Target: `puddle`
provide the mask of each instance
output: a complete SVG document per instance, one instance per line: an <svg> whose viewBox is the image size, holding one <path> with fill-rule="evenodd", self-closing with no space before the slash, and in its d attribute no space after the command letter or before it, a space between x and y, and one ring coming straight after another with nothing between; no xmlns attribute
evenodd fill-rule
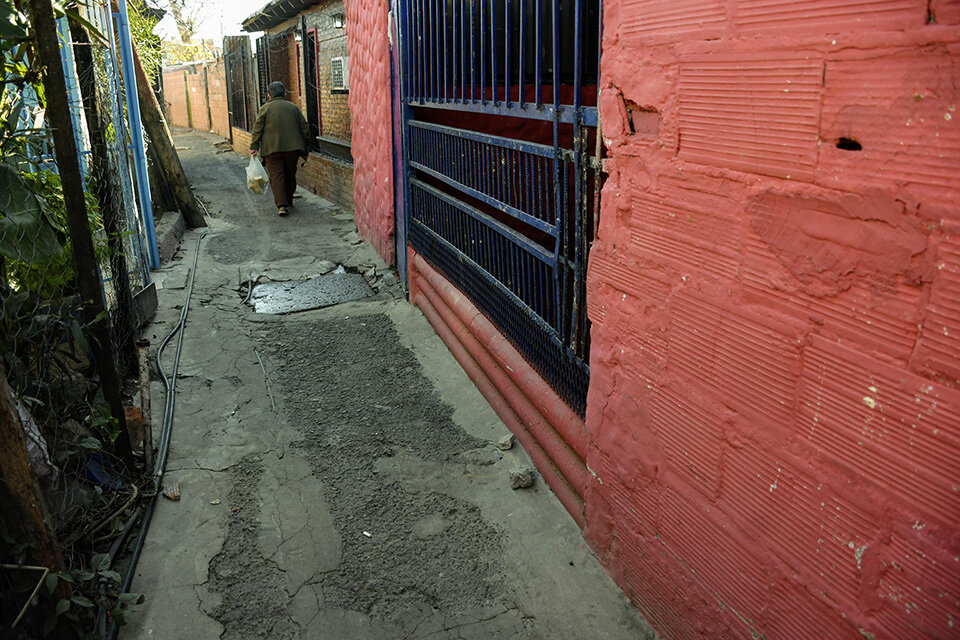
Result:
<svg viewBox="0 0 960 640"><path fill-rule="evenodd" d="M255 285L250 301L257 313L284 314L321 308L368 297L374 294L362 275L353 273L333 273L303 281L287 282L273 282Z"/></svg>

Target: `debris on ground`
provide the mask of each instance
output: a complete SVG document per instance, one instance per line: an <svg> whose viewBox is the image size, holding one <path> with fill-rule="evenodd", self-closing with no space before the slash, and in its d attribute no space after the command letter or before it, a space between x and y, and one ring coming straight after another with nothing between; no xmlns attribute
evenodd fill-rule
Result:
<svg viewBox="0 0 960 640"><path fill-rule="evenodd" d="M528 467L511 470L509 474L511 489L515 489L528 488L532 486L534 482L534 471Z"/></svg>
<svg viewBox="0 0 960 640"><path fill-rule="evenodd" d="M338 265L336 263L326 260L320 260L315 266L318 271L319 275L325 275L336 269Z"/></svg>
<svg viewBox="0 0 960 640"><path fill-rule="evenodd" d="M515 435L512 433L507 435L500 438L497 443L497 448L502 451L510 450L513 447L515 439Z"/></svg>
<svg viewBox="0 0 960 640"><path fill-rule="evenodd" d="M165 497L172 501L179 501L181 497L181 492L179 482L175 481L172 485L165 489L163 492L164 497Z"/></svg>

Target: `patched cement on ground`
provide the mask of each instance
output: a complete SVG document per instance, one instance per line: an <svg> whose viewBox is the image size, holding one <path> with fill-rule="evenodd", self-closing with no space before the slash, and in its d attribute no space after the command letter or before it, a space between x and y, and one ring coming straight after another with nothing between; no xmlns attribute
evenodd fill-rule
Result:
<svg viewBox="0 0 960 640"><path fill-rule="evenodd" d="M243 158L215 152L213 135L180 132L177 137L186 171L213 214L207 239L203 240L181 362L174 430L166 482L180 482L182 500L159 502L133 587L147 597L120 636L127 639L299 638L304 639L604 638L629 639L653 637L639 615L597 565L576 526L542 482L522 491L509 490L509 470L531 464L520 446L500 452L494 444L508 432L420 314L389 287L376 286L385 268L367 244L353 245L345 238L355 229L350 215L306 193L288 218L277 218L266 200L243 189ZM314 277L328 267L323 262L341 264L374 282L374 297L287 316L257 315L244 302L249 281ZM155 347L179 317L198 232L188 231L179 252L161 274L160 311L147 332ZM153 383L155 409L163 407L162 387ZM273 411L264 371L277 402Z"/></svg>
<svg viewBox="0 0 960 640"><path fill-rule="evenodd" d="M372 296L374 292L360 274L335 272L322 276L299 281L273 282L254 285L249 302L257 313L284 314L321 308Z"/></svg>

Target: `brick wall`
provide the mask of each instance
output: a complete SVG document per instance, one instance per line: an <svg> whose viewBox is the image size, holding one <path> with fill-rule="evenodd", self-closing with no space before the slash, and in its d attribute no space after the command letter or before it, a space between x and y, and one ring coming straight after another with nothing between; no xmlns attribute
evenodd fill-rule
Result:
<svg viewBox="0 0 960 640"><path fill-rule="evenodd" d="M349 164L311 152L305 165L298 170L297 181L299 185L324 198L329 200L343 209L352 213L354 209L353 194L354 188L353 167Z"/></svg>
<svg viewBox="0 0 960 640"><path fill-rule="evenodd" d="M352 112L352 145L354 161L354 186L355 218L361 236L371 242L378 252L390 264L395 258L394 233L392 107L390 73L390 54L388 32L388 3L377 0L351 0L347 6L347 28L349 35L349 71L350 83L349 106Z"/></svg>
<svg viewBox="0 0 960 640"><path fill-rule="evenodd" d="M180 66L172 70L163 72L163 95L165 103L165 115L170 126L190 127L187 105L187 100L185 76L186 72Z"/></svg>
<svg viewBox="0 0 960 640"><path fill-rule="evenodd" d="M168 122L171 126L190 127L198 130L211 131L225 137L229 137L229 123L226 90L225 67L222 58L217 60L169 68L163 72L165 109ZM189 87L189 101L187 91Z"/></svg>
<svg viewBox="0 0 960 640"><path fill-rule="evenodd" d="M331 58L348 56L348 44L347 29L334 27L334 14L343 14L345 10L343 2L339 0L322 4L316 11L306 14L307 28L317 28L318 52L318 89L320 93L321 135L349 143L351 139L351 114L349 104L349 93L334 92L332 85Z"/></svg>
<svg viewBox="0 0 960 640"><path fill-rule="evenodd" d="M250 152L251 133L237 127L232 127L232 146L234 151L243 156L248 157Z"/></svg>
<svg viewBox="0 0 960 640"><path fill-rule="evenodd" d="M225 75L225 65L222 58L207 64L207 74L211 119L211 131L223 137L228 138L230 134L230 130Z"/></svg>
<svg viewBox="0 0 960 640"><path fill-rule="evenodd" d="M189 94L190 117L191 125L194 129L209 131L211 127L210 118L210 112L208 107L206 74L202 65L197 65L194 73L188 73L186 76Z"/></svg>
<svg viewBox="0 0 960 640"><path fill-rule="evenodd" d="M593 324L587 427L593 442L586 461L595 475L587 495L588 537L614 576L665 640L725 637L895 639L956 637L960 613L960 270L960 88L960 14L955 3L918 0L843 1L687 0L609 0L605 4L601 110L609 176L603 191L599 235L590 257L588 308Z"/></svg>

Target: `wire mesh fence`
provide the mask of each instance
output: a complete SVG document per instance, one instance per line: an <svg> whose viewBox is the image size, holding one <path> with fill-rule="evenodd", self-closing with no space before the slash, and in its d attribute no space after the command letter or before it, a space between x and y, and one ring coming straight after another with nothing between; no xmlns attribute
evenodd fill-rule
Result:
<svg viewBox="0 0 960 640"><path fill-rule="evenodd" d="M131 132L126 117L124 80L119 69L109 2L92 0L80 11L84 23L62 18L57 23L70 117L80 163L87 232L93 243L94 260L80 261L72 243L76 229L69 224L60 164L54 156L43 85L24 80L38 63L24 48L3 48L3 76L0 85L0 299L0 375L4 380L1 413L12 414L22 431L28 462L48 510L45 515L64 572L44 574L45 588L30 595L38 576L22 569L28 559L37 564L35 543L11 535L31 531L21 514L5 513L0 528L0 616L7 627L25 601L33 607L21 625L32 630L23 638L53 634L65 614L89 621L86 592L102 588L115 578L109 567L145 480L119 445L130 433L124 422L137 423L132 383L121 405L110 401L121 392L116 380L134 380L140 319L134 300L151 282L130 157ZM101 284L98 299L83 298L80 280L93 274ZM4 476L0 489L3 505L17 489ZM64 600L56 585L71 581L76 598ZM93 330L106 321L108 332ZM100 624L107 612L101 607Z"/></svg>

